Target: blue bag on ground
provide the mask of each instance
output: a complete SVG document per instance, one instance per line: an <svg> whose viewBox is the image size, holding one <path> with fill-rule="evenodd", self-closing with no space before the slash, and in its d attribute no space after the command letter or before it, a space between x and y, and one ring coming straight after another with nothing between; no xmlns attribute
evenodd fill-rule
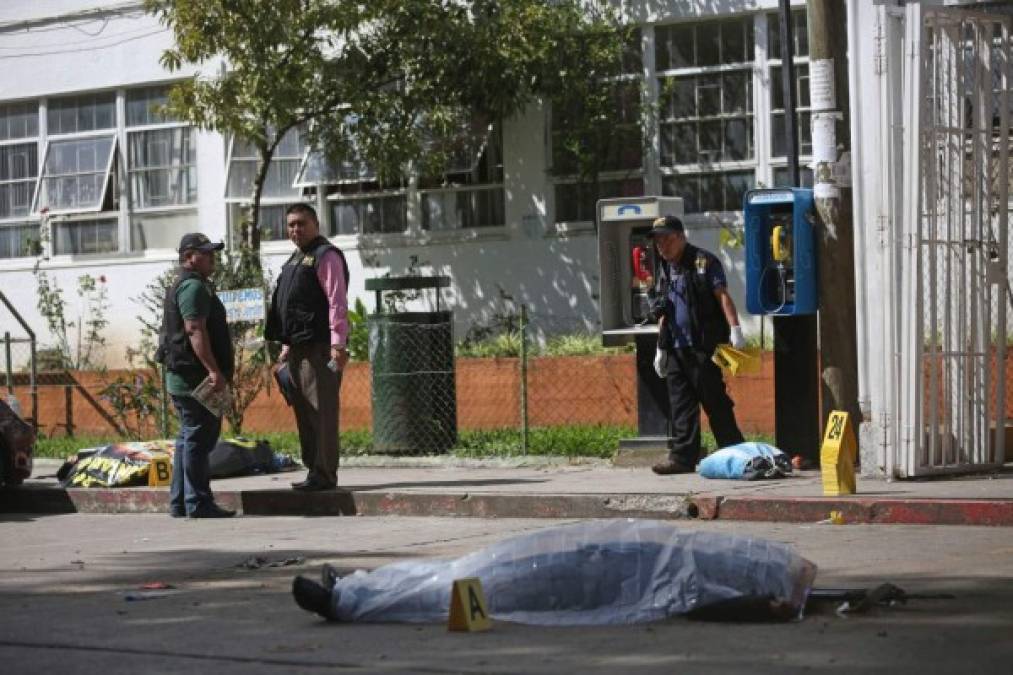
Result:
<svg viewBox="0 0 1013 675"><path fill-rule="evenodd" d="M792 468L788 454L768 444L757 442L744 442L718 450L711 454L699 463L697 470L700 475L706 478L756 480L766 478L780 478L791 472Z"/></svg>

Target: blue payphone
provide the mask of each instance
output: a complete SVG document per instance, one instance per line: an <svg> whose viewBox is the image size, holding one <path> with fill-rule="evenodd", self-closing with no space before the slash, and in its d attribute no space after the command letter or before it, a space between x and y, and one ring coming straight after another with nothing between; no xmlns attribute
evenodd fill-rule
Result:
<svg viewBox="0 0 1013 675"><path fill-rule="evenodd" d="M744 207L746 263L746 302L749 313L785 316L815 313L818 308L816 251L814 225L816 217L813 190L801 188L750 189L744 196Z"/></svg>

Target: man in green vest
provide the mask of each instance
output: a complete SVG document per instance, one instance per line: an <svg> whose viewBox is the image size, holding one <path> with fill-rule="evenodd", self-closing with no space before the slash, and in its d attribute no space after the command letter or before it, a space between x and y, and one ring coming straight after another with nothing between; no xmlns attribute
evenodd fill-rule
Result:
<svg viewBox="0 0 1013 675"><path fill-rule="evenodd" d="M235 512L221 508L214 501L210 487L209 456L218 441L222 421L191 395L195 387L208 377L214 391L221 391L227 386L234 369L233 349L224 307L210 286L209 280L214 271L216 253L225 246L221 243L213 243L204 234L192 233L183 236L179 246L179 268L176 280L167 292L163 307L163 318L156 359L166 366L166 386L180 419L180 429L176 440L170 496L170 515L174 517L221 518L234 516Z"/></svg>

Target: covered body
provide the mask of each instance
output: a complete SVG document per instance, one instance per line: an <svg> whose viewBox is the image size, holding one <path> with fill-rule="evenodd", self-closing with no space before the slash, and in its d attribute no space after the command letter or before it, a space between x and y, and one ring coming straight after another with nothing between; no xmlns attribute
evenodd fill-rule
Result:
<svg viewBox="0 0 1013 675"><path fill-rule="evenodd" d="M474 577L480 578L493 619L535 625L600 625L648 622L739 599L763 598L801 609L816 573L815 565L796 554L790 546L765 540L707 532L682 530L666 522L628 519L589 522L548 529L508 539L454 560L407 561L387 565L370 572L358 571L337 581L332 596L334 615L339 621L434 622L447 620L453 580Z"/></svg>

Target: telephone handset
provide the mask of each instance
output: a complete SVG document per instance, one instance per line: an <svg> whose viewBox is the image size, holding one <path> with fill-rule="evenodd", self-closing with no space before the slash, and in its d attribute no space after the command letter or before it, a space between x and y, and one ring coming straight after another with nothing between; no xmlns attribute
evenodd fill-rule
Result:
<svg viewBox="0 0 1013 675"><path fill-rule="evenodd" d="M769 262L763 273L761 280L761 286L767 279L768 272L775 274L773 296L780 306L764 309L775 313L783 309L786 304L794 302L794 263L792 253L793 249L792 232L793 226L791 214L784 216L776 215L772 217L772 225L769 246Z"/></svg>
<svg viewBox="0 0 1013 675"><path fill-rule="evenodd" d="M650 295L654 283L655 267L655 253L651 240L647 237L648 227L633 231L630 235L630 246L631 312L633 323L638 324L644 324L651 320L651 299Z"/></svg>

